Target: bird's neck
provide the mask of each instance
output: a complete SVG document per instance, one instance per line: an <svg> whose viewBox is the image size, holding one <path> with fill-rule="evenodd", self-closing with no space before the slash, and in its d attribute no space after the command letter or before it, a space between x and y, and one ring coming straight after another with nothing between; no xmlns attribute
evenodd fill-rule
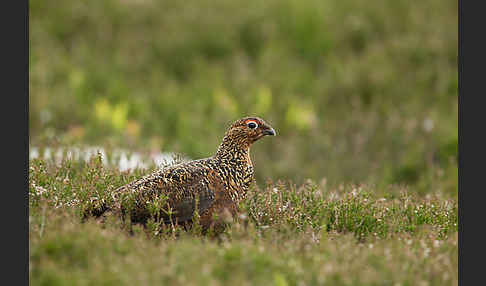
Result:
<svg viewBox="0 0 486 286"><path fill-rule="evenodd" d="M253 167L250 156L250 144L244 144L245 141L239 141L229 137L230 136L225 136L216 154L213 158L217 165L217 169L221 177L224 181L231 198L235 202L237 202L244 197L253 179Z"/></svg>
<svg viewBox="0 0 486 286"><path fill-rule="evenodd" d="M250 150L250 144L236 140L228 138L228 136L225 136L216 153L214 157L219 159L236 163L243 163L251 165Z"/></svg>

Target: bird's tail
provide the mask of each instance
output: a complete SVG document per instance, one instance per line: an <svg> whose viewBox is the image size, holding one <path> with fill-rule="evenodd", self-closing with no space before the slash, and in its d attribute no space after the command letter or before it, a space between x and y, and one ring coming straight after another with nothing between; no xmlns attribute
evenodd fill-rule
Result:
<svg viewBox="0 0 486 286"><path fill-rule="evenodd" d="M108 211L112 210L104 200L102 201L93 200L91 205L83 211L83 219L87 219L89 217L93 217L98 218L100 217Z"/></svg>

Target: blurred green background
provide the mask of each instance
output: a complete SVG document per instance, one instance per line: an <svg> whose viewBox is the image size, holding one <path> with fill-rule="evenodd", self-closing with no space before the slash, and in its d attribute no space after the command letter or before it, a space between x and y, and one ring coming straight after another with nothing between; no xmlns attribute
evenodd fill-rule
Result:
<svg viewBox="0 0 486 286"><path fill-rule="evenodd" d="M31 145L51 144L55 141L65 144L91 144L128 148L132 150L154 150L183 153L192 158L208 157L214 153L230 123L246 115L258 115L277 129L278 137L261 139L251 150L258 183L270 179L294 180L297 184L308 178L336 183L406 184L419 193L440 192L457 195L457 136L458 124L457 77L457 1L378 0L374 1L277 0L259 1L194 0L176 1L133 0L74 1L30 0L30 66L29 129Z"/></svg>

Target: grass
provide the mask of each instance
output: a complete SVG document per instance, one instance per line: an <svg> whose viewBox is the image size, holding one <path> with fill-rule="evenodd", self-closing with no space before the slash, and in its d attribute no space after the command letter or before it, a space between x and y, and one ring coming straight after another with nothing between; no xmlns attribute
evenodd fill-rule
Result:
<svg viewBox="0 0 486 286"><path fill-rule="evenodd" d="M65 160L59 165L36 159L29 162L29 241L30 247L29 272L31 285L151 285L155 284L174 285L456 285L458 277L457 199L440 193L421 196L403 186L388 186L384 188L367 185L344 184L333 186L324 181L318 182L309 181L299 186L289 182L267 182L264 186L254 185L241 207L241 215L217 238L203 236L194 231L161 226L154 221L146 227L134 226L131 233L118 217L111 215L103 223L94 219L82 220L82 213L96 202L93 197L108 198L109 191L154 169L120 172L115 168L103 167L99 155L88 162Z"/></svg>
<svg viewBox="0 0 486 286"><path fill-rule="evenodd" d="M123 171L102 165L99 156L88 162L65 160L58 166L51 161L33 160L29 161L29 202L30 284L39 285L321 285L458 285L457 191L457 106L457 1L447 0L416 1L406 0L385 1L257 0L237 1L215 0L136 0L75 1L31 0L29 4L29 134L30 146L55 149L80 145L101 145L107 150L121 148L146 153L152 150L177 153L195 159L213 155L230 122L247 115L261 116L276 129L278 137L256 143L251 152L257 182L241 206L241 215L217 238L202 237L197 231L166 227L152 220L146 228L134 227L132 235L118 217L109 216L104 223L91 219L82 221L83 213L97 207L101 200L110 201L109 191L155 169Z"/></svg>

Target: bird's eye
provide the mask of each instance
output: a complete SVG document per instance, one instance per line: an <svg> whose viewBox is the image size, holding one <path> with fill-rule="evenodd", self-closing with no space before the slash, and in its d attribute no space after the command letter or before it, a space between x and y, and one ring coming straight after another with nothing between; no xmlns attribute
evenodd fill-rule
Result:
<svg viewBox="0 0 486 286"><path fill-rule="evenodd" d="M257 123L253 122L249 122L247 125L250 129L254 129L258 127Z"/></svg>

